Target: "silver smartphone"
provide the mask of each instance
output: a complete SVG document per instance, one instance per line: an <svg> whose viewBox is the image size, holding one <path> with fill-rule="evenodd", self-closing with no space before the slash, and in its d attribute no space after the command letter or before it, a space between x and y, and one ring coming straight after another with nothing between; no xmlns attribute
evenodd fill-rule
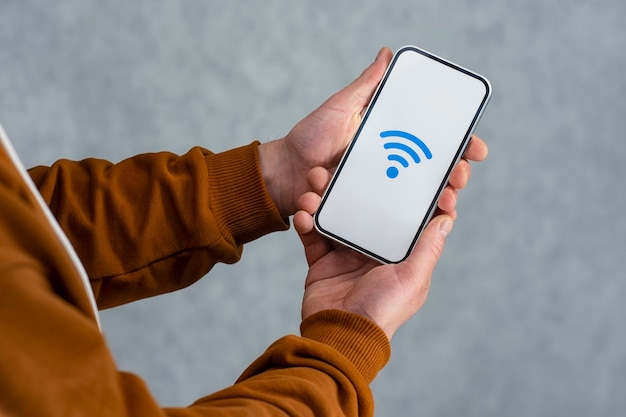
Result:
<svg viewBox="0 0 626 417"><path fill-rule="evenodd" d="M447 182L449 174L462 155L491 95L491 86L486 78L414 46L406 46L396 52L364 115L362 122L346 151L322 199L321 205L315 215L315 226L320 233L383 263L398 263L409 255L436 208L438 199Z"/></svg>

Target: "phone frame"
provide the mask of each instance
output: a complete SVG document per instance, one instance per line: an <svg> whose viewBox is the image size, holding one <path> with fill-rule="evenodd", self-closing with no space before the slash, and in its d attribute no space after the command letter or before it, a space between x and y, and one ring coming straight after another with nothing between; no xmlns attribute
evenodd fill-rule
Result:
<svg viewBox="0 0 626 417"><path fill-rule="evenodd" d="M322 197L320 205L314 216L314 226L319 233L329 238L353 249L373 259L385 264L402 262L409 256L423 231L435 212L439 198L448 181L449 175L461 158L491 97L492 90L490 82L484 77L476 73L415 46L409 44L399 49L394 55L388 67L370 101L359 126L343 155L333 176ZM485 85L485 95L477 110L475 115L458 147L457 151L449 166L441 183L431 202L427 212L415 233L414 237L406 252L402 258L397 260L390 260L337 235L330 231L323 228L319 221L319 214L332 191L334 185L338 178L370 115L399 57L404 53L409 51L416 52L439 63L452 68L480 81Z"/></svg>

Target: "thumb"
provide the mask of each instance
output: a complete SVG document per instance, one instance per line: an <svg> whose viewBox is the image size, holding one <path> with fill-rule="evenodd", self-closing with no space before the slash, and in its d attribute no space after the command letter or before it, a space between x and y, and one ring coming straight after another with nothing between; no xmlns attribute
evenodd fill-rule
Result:
<svg viewBox="0 0 626 417"><path fill-rule="evenodd" d="M453 225L453 219L448 215L442 214L432 219L420 237L413 251L403 264L407 267L411 269L413 274L419 274L419 276L430 276L442 254L446 238L452 229Z"/></svg>
<svg viewBox="0 0 626 417"><path fill-rule="evenodd" d="M353 106L360 109L367 106L374 92L381 80L392 58L393 52L388 48L385 47L380 50L373 63L364 70L359 77L341 91L340 94L345 94Z"/></svg>

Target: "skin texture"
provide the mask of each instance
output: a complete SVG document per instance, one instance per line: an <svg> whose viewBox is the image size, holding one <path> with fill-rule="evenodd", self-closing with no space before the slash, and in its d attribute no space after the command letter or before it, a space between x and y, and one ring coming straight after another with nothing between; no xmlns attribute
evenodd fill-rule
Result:
<svg viewBox="0 0 626 417"><path fill-rule="evenodd" d="M381 327L390 340L398 327L418 311L426 300L432 272L443 250L445 239L457 217L456 206L458 191L465 187L471 175L470 161L483 161L488 155L487 145L478 136L473 136L461 160L451 173L448 184L441 195L436 213L421 237L412 254L404 262L394 265L383 265L351 250L335 244L322 237L314 230L312 216L320 204L320 198L346 147L356 131L368 104L392 58L392 52L387 48L382 48L374 61L355 81L332 96L327 101L297 124L284 138L261 145L259 151L261 169L271 197L284 217L294 215L294 225L302 241L309 266L302 309L303 319L323 310L335 309L358 314L371 320Z"/></svg>

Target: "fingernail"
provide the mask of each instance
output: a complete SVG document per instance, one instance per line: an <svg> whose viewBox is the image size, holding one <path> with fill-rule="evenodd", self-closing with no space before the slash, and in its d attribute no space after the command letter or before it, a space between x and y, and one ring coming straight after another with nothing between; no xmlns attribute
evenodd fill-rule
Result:
<svg viewBox="0 0 626 417"><path fill-rule="evenodd" d="M451 219L447 218L443 220L442 220L439 227L439 230L442 236L445 237L450 233L453 227L453 222Z"/></svg>

